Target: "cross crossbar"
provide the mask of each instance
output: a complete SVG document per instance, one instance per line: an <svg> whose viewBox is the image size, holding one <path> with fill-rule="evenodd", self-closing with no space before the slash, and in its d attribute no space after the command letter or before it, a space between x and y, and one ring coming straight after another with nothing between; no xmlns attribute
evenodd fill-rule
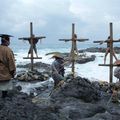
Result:
<svg viewBox="0 0 120 120"><path fill-rule="evenodd" d="M21 37L23 38L19 38L19 40L27 40L27 41L31 39L31 37ZM44 36L40 36L42 37L33 37L38 40L40 39L47 38Z"/></svg>
<svg viewBox="0 0 120 120"><path fill-rule="evenodd" d="M99 43L103 42L106 43L111 41L105 40L106 41L101 40L99 41L92 41L95 43ZM120 40L114 40L111 42L120 42Z"/></svg>
<svg viewBox="0 0 120 120"><path fill-rule="evenodd" d="M32 57L34 58L28 57L23 57L23 59L42 59L42 57Z"/></svg>
<svg viewBox="0 0 120 120"><path fill-rule="evenodd" d="M117 66L119 65L109 64L99 64L99 66L114 66L112 67Z"/></svg>
<svg viewBox="0 0 120 120"><path fill-rule="evenodd" d="M78 39L75 41L81 42L88 41L90 39ZM59 41L63 41L67 42L68 41L72 41L72 39L59 39Z"/></svg>

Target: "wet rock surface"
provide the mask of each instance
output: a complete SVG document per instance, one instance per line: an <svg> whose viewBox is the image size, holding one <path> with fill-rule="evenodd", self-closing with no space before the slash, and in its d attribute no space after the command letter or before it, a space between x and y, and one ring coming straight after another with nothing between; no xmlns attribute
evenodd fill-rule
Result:
<svg viewBox="0 0 120 120"><path fill-rule="evenodd" d="M103 82L102 85L98 82L91 82L87 79L79 77L78 77L74 79L67 79L65 84L60 88L57 89L52 92L51 96L49 96L50 92L51 92L51 88L47 87L46 86L43 92L39 87L37 88L36 88L38 93L39 93L36 97L28 95L24 93L18 91L18 89L12 90L14 91L9 91L9 96L4 99L0 98L0 120L119 120L120 118L120 108L119 103L114 103L110 101L111 93L107 92L103 89L102 90Z"/></svg>

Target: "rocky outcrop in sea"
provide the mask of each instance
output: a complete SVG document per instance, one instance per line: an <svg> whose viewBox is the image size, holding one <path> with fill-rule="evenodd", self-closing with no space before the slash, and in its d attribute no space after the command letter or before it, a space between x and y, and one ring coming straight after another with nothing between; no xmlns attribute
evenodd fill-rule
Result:
<svg viewBox="0 0 120 120"><path fill-rule="evenodd" d="M87 52L94 52L92 53L96 52L100 52L105 53L106 52L106 48L101 48L103 47L99 48L101 47L91 47L86 49L80 50L79 51L80 53ZM114 47L115 54L116 52L117 54L120 53L120 47Z"/></svg>
<svg viewBox="0 0 120 120"><path fill-rule="evenodd" d="M76 63L81 64L87 63L95 60L96 56L95 55L91 55L87 56L86 54L82 52L83 53L79 53L81 54L75 56L76 58L75 57L76 61L75 59ZM69 57L69 53L63 53L65 60L69 61L70 60Z"/></svg>
<svg viewBox="0 0 120 120"><path fill-rule="evenodd" d="M48 64L40 62L36 62L35 64L34 62L34 67L40 69L44 70L48 70L49 71L51 69L50 64ZM18 64L17 67L18 68L31 68L31 63L29 63L25 65Z"/></svg>

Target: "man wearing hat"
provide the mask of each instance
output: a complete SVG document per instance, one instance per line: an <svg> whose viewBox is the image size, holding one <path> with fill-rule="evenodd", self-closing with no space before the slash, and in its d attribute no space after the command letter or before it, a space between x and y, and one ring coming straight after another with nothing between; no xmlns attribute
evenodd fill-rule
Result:
<svg viewBox="0 0 120 120"><path fill-rule="evenodd" d="M55 59L52 64L51 66L52 68L52 77L54 81L54 88L55 88L62 83L63 83L64 77L64 61L63 57L59 54L54 54L52 58L54 58Z"/></svg>
<svg viewBox="0 0 120 120"><path fill-rule="evenodd" d="M12 50L8 47L10 44L10 37L12 37L11 35L3 34L0 35L1 39L0 52L0 89L2 92L2 98L5 98L7 95L8 90L11 90L12 88L12 83L11 78L14 78L15 72L16 71L15 62L14 56Z"/></svg>

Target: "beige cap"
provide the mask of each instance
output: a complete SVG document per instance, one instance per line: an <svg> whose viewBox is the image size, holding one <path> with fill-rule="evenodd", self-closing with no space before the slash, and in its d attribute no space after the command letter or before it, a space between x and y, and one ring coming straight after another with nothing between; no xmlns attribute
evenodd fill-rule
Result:
<svg viewBox="0 0 120 120"><path fill-rule="evenodd" d="M63 59L63 56L60 54L55 54L50 58L59 58Z"/></svg>

